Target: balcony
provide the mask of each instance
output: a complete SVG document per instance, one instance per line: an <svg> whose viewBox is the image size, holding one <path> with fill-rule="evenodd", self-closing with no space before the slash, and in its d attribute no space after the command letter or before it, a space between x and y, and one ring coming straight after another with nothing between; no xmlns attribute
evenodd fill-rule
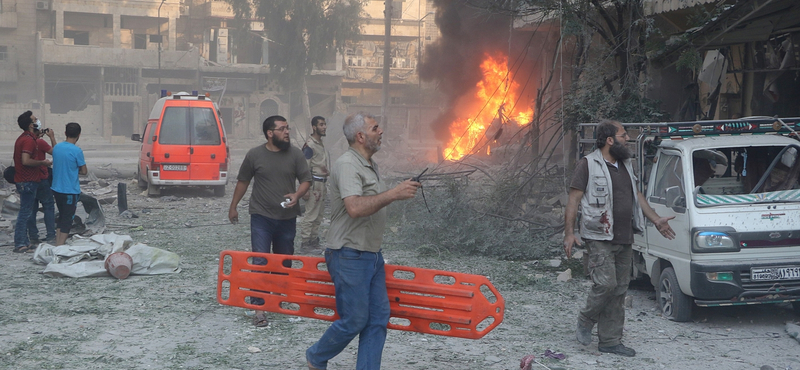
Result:
<svg viewBox="0 0 800 370"><path fill-rule="evenodd" d="M42 60L43 64L98 66L106 66L110 65L122 68L158 68L158 50L154 50L111 48L88 45L58 45L54 39L42 39ZM167 69L197 69L199 64L199 54L197 48L189 51L175 51L161 50L161 67Z"/></svg>

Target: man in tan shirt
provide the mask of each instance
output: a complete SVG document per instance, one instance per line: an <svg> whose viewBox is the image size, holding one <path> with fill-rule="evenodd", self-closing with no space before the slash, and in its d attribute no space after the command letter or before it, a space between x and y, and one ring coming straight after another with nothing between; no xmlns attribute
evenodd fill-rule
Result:
<svg viewBox="0 0 800 370"><path fill-rule="evenodd" d="M326 369L328 361L343 351L353 338L359 335L359 346L356 369L379 369L386 336L390 312L385 276L384 260L380 250L386 221L386 206L395 201L413 198L421 183L407 179L388 191L384 185L376 164L371 158L380 148L382 131L374 117L366 113L358 113L347 117L342 130L351 147L334 164L330 178L332 215L327 240L328 247L325 251L325 260L335 288L336 306L339 317L327 330L318 342L305 351L309 370Z"/></svg>
<svg viewBox="0 0 800 370"><path fill-rule="evenodd" d="M326 136L327 123L324 117L316 116L311 120L312 134L306 142L302 150L312 174L312 185L305 197L305 212L300 223L301 250L307 252L320 246L320 242L318 234L320 224L323 218L324 202L326 195L326 185L329 173L328 168L328 155L323 144L322 137Z"/></svg>

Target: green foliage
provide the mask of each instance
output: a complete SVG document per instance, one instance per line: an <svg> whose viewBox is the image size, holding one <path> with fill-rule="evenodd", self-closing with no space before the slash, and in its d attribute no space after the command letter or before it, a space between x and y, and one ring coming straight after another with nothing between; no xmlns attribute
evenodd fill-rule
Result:
<svg viewBox="0 0 800 370"><path fill-rule="evenodd" d="M494 215L501 214L502 210L495 209L500 200L507 198L516 185L502 182L498 185L491 185L487 182L483 186L471 185L461 181L450 181L436 187L425 187L427 202L431 212L427 211L419 195L416 200L409 202L398 202L391 205L390 215L402 215L402 227L399 231L398 239L403 240L405 244L418 246L418 253L427 256L440 256L445 253L456 255L483 255L501 259L534 259L543 258L548 255L551 243L546 239L554 232L550 229L542 230L532 229L532 225L522 221L511 221Z"/></svg>
<svg viewBox="0 0 800 370"><path fill-rule="evenodd" d="M694 72L698 71L702 65L703 60L700 54L695 49L691 48L687 48L682 51L681 54L676 62L676 70L688 69Z"/></svg>
<svg viewBox="0 0 800 370"><path fill-rule="evenodd" d="M596 122L604 118L613 119L623 122L656 122L668 120L668 115L660 109L660 102L642 96L636 86L618 90L610 89L609 84L605 83L603 74L588 69L569 94L565 96L564 114L567 122L572 122L573 126L582 122Z"/></svg>
<svg viewBox="0 0 800 370"><path fill-rule="evenodd" d="M352 40L360 34L361 16L364 0L226 0L232 5L237 20L254 18L263 20L271 46L275 47L275 52L270 53L269 65L272 71L277 72L284 83L299 83L305 75L310 74L314 67L319 67L324 63L325 59L336 51L342 51L346 40ZM255 9L255 14L251 14L251 3ZM246 27L245 21L240 26Z"/></svg>

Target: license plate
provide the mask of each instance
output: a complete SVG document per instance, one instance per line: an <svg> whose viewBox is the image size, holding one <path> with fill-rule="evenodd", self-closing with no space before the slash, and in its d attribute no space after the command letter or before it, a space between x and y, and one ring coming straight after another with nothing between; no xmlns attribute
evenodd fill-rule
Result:
<svg viewBox="0 0 800 370"><path fill-rule="evenodd" d="M774 267L776 268L751 268L751 280L787 280L800 279L800 267L788 267L780 268Z"/></svg>
<svg viewBox="0 0 800 370"><path fill-rule="evenodd" d="M163 165L163 170L166 171L186 171L187 169L187 165Z"/></svg>

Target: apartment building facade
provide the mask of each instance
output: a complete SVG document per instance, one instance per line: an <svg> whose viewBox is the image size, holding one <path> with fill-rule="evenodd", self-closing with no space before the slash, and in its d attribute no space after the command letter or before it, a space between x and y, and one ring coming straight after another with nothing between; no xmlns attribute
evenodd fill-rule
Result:
<svg viewBox="0 0 800 370"><path fill-rule="evenodd" d="M439 114L438 107L433 100L429 99L432 86L420 80L417 67L419 59L423 56L425 46L437 40L440 35L435 23L435 9L431 0L404 0L392 2L390 49L391 57L388 116L387 137L401 137L410 144L418 146L429 146L434 140L430 125L431 120ZM361 30L361 37L348 43L344 54L345 74L342 84L342 99L351 111L365 110L377 114L381 114L385 39L385 0L369 0L364 3L364 17Z"/></svg>
<svg viewBox="0 0 800 370"><path fill-rule="evenodd" d="M282 87L270 73L268 62L270 46L267 27L262 22L248 21L248 37L235 39L236 24L233 13L226 0L0 0L0 119L8 124L0 125L0 132L16 133L18 129L13 123L21 112L31 109L49 126L56 128L72 121L81 123L87 136L118 142L142 131L151 107L163 90L208 93L218 102L228 137L233 138L261 137L261 123L268 115L279 114L291 119L304 119L298 94ZM314 71L307 81L312 115L334 116L336 111L341 116L353 110L374 110L381 105L384 24L383 1L365 1L365 16L361 39L350 42L345 55L331 56L329 63ZM430 4L425 0L393 1L392 31L391 108L400 124L394 126L405 134L410 131L408 123L420 124L421 105L414 100L421 89L416 70L419 48L437 37Z"/></svg>
<svg viewBox="0 0 800 370"><path fill-rule="evenodd" d="M0 116L4 122L12 123L23 110L32 109L45 123L55 127L74 121L82 123L85 135L110 140L122 140L142 131L152 105L160 96L161 90L211 93L213 100L218 102L228 136L234 138L248 138L261 135L261 121L273 113L291 117L291 93L276 83L266 62L260 58L254 59L250 48L244 48L244 58L231 52L233 12L224 0L0 0ZM344 72L335 62L309 77L309 92L335 98ZM329 104L321 111L315 114L331 114L335 105ZM251 29L263 32L263 25L252 21ZM2 131L19 131L14 125L3 125Z"/></svg>

